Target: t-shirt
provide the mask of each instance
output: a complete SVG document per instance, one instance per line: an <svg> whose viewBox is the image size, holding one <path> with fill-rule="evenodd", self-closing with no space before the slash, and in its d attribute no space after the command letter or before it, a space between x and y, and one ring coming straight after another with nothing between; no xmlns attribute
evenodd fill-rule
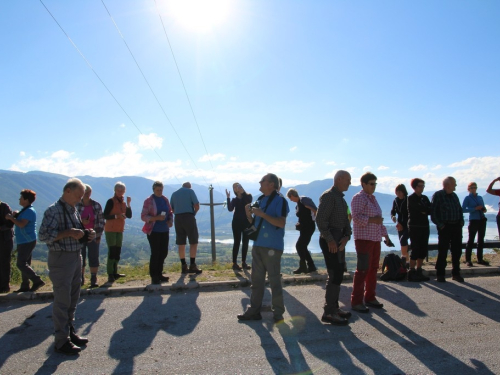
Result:
<svg viewBox="0 0 500 375"><path fill-rule="evenodd" d="M36 231L36 210L31 206L24 210L19 214L17 218L18 220L27 219L28 223L22 228L16 225L15 224L15 229L16 243L19 244L29 243L35 241L37 236Z"/></svg>
<svg viewBox="0 0 500 375"><path fill-rule="evenodd" d="M170 203L175 214L190 213L194 214L194 210L193 205L199 203L195 193L192 189L188 188L181 187L181 188L173 193L170 200Z"/></svg>
<svg viewBox="0 0 500 375"><path fill-rule="evenodd" d="M85 229L93 229L95 224L95 217L92 205L91 204L88 206L84 206L84 208L81 214L81 216L82 220L87 219L89 220L89 223L85 225L84 224Z"/></svg>
<svg viewBox="0 0 500 375"><path fill-rule="evenodd" d="M284 251L284 237L285 229L277 227L264 220L260 228L257 240L254 242L254 246L268 247L277 250ZM270 196L266 196L258 202L260 207L267 214L274 217L286 217L289 212L288 202L281 196L275 196L273 200L272 200L267 208L266 205L271 195ZM257 228L262 218L260 217L256 217L255 226Z"/></svg>
<svg viewBox="0 0 500 375"><path fill-rule="evenodd" d="M153 194L153 198L155 202L157 210L157 215L160 215L164 211L167 215L165 216L165 220L157 221L155 221L155 223L153 227L153 232L160 232L162 233L169 232L169 229L166 220L168 216L169 209L165 200L163 197L158 197L154 195Z"/></svg>

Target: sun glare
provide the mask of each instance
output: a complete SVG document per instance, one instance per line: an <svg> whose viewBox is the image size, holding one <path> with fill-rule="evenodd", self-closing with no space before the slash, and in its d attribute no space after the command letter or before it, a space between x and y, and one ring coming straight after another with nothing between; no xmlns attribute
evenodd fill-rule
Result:
<svg viewBox="0 0 500 375"><path fill-rule="evenodd" d="M209 31L221 24L224 23L229 16L231 8L231 0L172 0L167 3L167 11L170 17L181 24L188 29L198 32L204 32Z"/></svg>

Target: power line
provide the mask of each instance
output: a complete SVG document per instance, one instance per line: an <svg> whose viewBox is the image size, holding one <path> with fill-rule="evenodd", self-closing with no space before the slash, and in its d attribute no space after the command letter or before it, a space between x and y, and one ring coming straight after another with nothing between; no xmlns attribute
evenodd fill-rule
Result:
<svg viewBox="0 0 500 375"><path fill-rule="evenodd" d="M141 135L145 135L139 128L124 108L110 90L101 78L94 69L90 63L84 55L79 49L53 15L43 2L44 1L40 0L41 3L52 18L74 47L98 79L118 105L134 126ZM145 139L146 142L151 148L159 158L163 162L165 162L155 149L146 138ZM177 176L174 173L174 177L175 177L179 183L181 183Z"/></svg>
<svg viewBox="0 0 500 375"><path fill-rule="evenodd" d="M158 5L156 0L154 0L157 11L164 31L170 50L180 78L183 88L193 116L196 125L206 153L208 157L210 165L214 174L215 179L219 188L219 191L222 195L222 190L218 181L217 176L213 167L211 159L202 135L198 122L195 114L186 88L183 79L172 48L164 23L159 10Z"/></svg>
<svg viewBox="0 0 500 375"><path fill-rule="evenodd" d="M184 149L196 168L201 171L201 170L197 165L190 153L180 137L159 100L146 77L138 62L125 39L119 28L103 0L101 0L102 3L121 38L129 52L141 74L146 83L168 122L179 140ZM209 185L208 181L207 181L202 174L202 177L207 185Z"/></svg>

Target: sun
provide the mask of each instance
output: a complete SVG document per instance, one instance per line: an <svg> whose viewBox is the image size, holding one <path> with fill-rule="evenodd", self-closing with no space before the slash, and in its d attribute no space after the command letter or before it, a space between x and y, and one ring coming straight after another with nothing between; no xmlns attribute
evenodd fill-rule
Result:
<svg viewBox="0 0 500 375"><path fill-rule="evenodd" d="M207 32L224 23L228 18L231 12L231 6L233 2L230 0L170 0L165 4L168 16L178 22L186 28L192 31L199 32Z"/></svg>

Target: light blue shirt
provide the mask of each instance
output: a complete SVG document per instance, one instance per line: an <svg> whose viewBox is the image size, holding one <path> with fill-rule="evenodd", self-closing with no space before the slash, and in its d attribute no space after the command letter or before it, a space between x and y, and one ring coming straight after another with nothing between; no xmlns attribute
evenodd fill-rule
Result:
<svg viewBox="0 0 500 375"><path fill-rule="evenodd" d="M186 188L182 187L173 193L170 200L170 203L175 215L185 213L190 213L194 214L195 213L193 205L200 203L199 202L195 193L191 188Z"/></svg>
<svg viewBox="0 0 500 375"><path fill-rule="evenodd" d="M265 220L264 220L261 225L257 240L253 241L255 246L266 247L282 251L284 250L284 239L285 229L277 227ZM286 217L289 212L288 202L281 196L278 195L271 201L268 207L265 207L270 196L266 196L258 202L260 207L266 214L275 217ZM256 217L255 227L257 227L262 219L261 217Z"/></svg>
<svg viewBox="0 0 500 375"><path fill-rule="evenodd" d="M35 209L31 206L22 212L17 218L19 220L25 219L29 221L22 229L15 224L15 231L16 243L19 244L29 243L35 241L37 236L36 231L36 213Z"/></svg>

